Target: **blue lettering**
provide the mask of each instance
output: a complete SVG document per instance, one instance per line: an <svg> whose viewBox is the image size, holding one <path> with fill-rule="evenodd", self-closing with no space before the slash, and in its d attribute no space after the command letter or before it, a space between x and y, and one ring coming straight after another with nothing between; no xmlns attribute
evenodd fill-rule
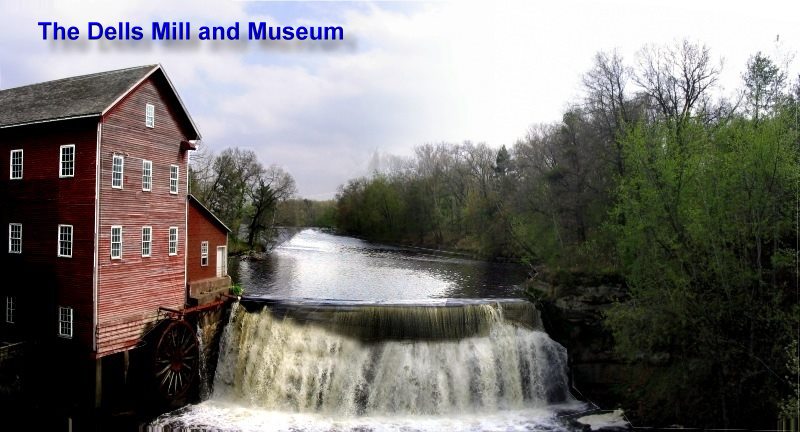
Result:
<svg viewBox="0 0 800 432"><path fill-rule="evenodd" d="M103 25L98 22L88 22L88 40L95 40L103 38Z"/></svg>

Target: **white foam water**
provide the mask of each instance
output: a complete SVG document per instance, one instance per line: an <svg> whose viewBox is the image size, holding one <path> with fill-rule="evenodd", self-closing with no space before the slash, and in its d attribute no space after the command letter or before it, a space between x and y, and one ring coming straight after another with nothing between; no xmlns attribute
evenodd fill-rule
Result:
<svg viewBox="0 0 800 432"><path fill-rule="evenodd" d="M455 431L472 432L495 431L564 431L571 430L556 415L557 410L577 411L584 407L576 402L542 408L534 408L486 413L466 413L444 416L413 416L405 415L352 417L309 413L290 413L243 406L236 403L214 400L210 400L159 418L149 429L156 431L229 431L252 432L270 431L281 432L365 432L369 431L404 432L434 432Z"/></svg>

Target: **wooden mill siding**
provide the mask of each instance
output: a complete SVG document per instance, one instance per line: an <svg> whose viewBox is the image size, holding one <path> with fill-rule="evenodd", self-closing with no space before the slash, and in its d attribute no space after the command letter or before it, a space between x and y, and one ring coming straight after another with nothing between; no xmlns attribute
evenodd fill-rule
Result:
<svg viewBox="0 0 800 432"><path fill-rule="evenodd" d="M0 252L0 268L12 283L0 284L0 338L7 340L33 340L64 349L61 353L97 358L140 345L148 327L160 319L159 306L178 310L186 305L187 169L189 143L200 136L160 65L149 65L63 79L0 91L0 159L0 215L5 245ZM60 178L60 145L75 144L74 177ZM59 223L73 226L72 257L57 257ZM58 305L73 308L72 338L58 337ZM8 223L22 223L22 254L8 252ZM23 175L21 180L9 179L10 151L23 149ZM124 156L123 189L112 188L112 162L115 154ZM111 259L111 226L122 226L122 259ZM152 226L150 257L141 257L141 227ZM142 159L152 160L151 191L142 191ZM5 296L16 296L15 324L5 323ZM169 227L178 227L177 254L168 255ZM170 194L170 165L178 165L178 194ZM145 119L147 103L155 106L154 127L147 127Z"/></svg>
<svg viewBox="0 0 800 432"><path fill-rule="evenodd" d="M212 220L202 208L194 200L189 200L188 206L189 234L187 270L189 283L216 277L217 254L216 251L218 246L227 246L227 229L220 226L216 221ZM208 240L209 245L208 266L201 266L201 243Z"/></svg>
<svg viewBox="0 0 800 432"><path fill-rule="evenodd" d="M185 305L185 265L187 174L187 152L181 149L181 142L190 139L187 131L176 117L168 95L169 89L162 81L151 76L103 117L101 147L99 261L98 286L98 356L128 348L136 344L147 325L157 319L159 306L179 309ZM124 155L123 189L112 189L112 162L114 153ZM111 226L122 226L122 259L111 259ZM141 257L141 230L143 226L152 226L152 248L150 257ZM152 191L142 191L142 159L152 160ZM178 227L178 254L171 257L168 253L169 227ZM179 181L178 194L170 194L170 165L179 165ZM155 105L155 128L145 127L145 107L147 103Z"/></svg>
<svg viewBox="0 0 800 432"><path fill-rule="evenodd" d="M34 126L0 129L0 199L0 220L5 243L0 251L0 266L6 279L16 282L0 284L0 319L6 336L24 337L43 334L55 339L57 332L57 305L74 307L73 339L58 342L92 347L92 293L94 237L94 184L97 120L73 120ZM71 178L59 178L60 145L75 144L75 175ZM72 258L57 257L59 223L73 225L73 241ZM22 223L22 254L8 253L8 223ZM21 180L9 180L10 151L23 148L23 176ZM5 299L7 295L17 296L16 319L14 324L5 324Z"/></svg>

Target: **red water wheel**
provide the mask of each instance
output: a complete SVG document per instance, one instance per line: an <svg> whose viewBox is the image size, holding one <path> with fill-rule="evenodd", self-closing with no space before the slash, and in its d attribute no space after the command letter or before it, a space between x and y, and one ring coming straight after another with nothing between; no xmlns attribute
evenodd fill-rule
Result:
<svg viewBox="0 0 800 432"><path fill-rule="evenodd" d="M158 387L161 395L169 399L174 399L184 396L192 386L198 374L198 358L199 354L196 334L193 328L185 321L173 321L166 326L160 337L156 346L154 361L154 369Z"/></svg>

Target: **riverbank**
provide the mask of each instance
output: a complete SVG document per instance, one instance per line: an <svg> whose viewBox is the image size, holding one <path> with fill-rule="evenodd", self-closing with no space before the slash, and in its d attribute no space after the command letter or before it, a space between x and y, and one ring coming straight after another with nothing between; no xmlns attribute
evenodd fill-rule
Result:
<svg viewBox="0 0 800 432"><path fill-rule="evenodd" d="M273 249L283 243L290 240L296 234L308 227L288 227L280 226L272 229L266 240L257 244L255 248L251 247L244 241L238 239L233 236L229 238L229 257L238 257L242 259L255 260L264 260Z"/></svg>

